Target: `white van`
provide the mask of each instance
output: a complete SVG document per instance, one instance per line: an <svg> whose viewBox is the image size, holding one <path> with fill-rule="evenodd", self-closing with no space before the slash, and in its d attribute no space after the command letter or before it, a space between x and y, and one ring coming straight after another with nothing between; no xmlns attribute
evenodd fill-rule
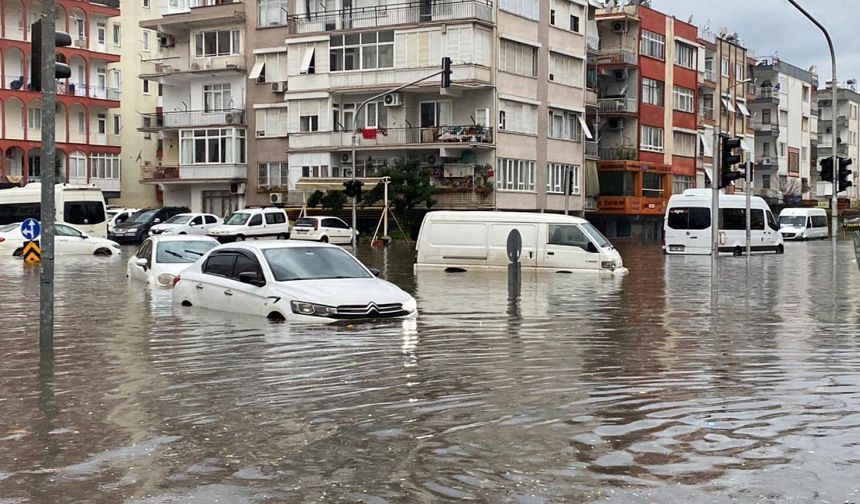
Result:
<svg viewBox="0 0 860 504"><path fill-rule="evenodd" d="M91 237L107 238L107 219L104 198L101 189L93 185L79 185L57 184L55 188L55 222L71 224ZM41 183L31 183L26 186L0 190L0 225L20 222L28 218L41 219Z"/></svg>
<svg viewBox="0 0 860 504"><path fill-rule="evenodd" d="M242 241L248 238L267 238L288 239L291 231L288 216L283 208L271 207L249 207L232 213L222 224L214 226L208 229L207 234L222 243L237 241Z"/></svg>
<svg viewBox="0 0 860 504"><path fill-rule="evenodd" d="M827 219L827 212L821 208L784 208L780 214L779 218L780 232L785 240L825 239L829 237L829 231Z"/></svg>
<svg viewBox="0 0 860 504"><path fill-rule="evenodd" d="M576 217L544 213L465 211L433 211L426 214L421 227L416 245L417 253L416 269L468 270L472 269L505 268L510 263L507 253L507 241L511 230L518 229L522 240L521 263L523 267L563 272L586 271L622 274L627 272L620 255L606 238L586 220Z"/></svg>
<svg viewBox="0 0 860 504"><path fill-rule="evenodd" d="M711 213L712 191L708 189L687 189L683 193L671 196L664 220L664 251L669 254L711 255ZM719 194L720 215L719 252L740 255L745 251L746 240L745 195L731 195ZM751 252L771 251L781 254L783 250L783 239L779 231L779 226L768 205L762 198L754 196L751 199Z"/></svg>

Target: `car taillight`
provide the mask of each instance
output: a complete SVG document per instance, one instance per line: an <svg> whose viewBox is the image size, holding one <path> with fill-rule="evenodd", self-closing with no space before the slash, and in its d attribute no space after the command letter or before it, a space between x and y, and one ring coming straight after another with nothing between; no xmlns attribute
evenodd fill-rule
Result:
<svg viewBox="0 0 860 504"><path fill-rule="evenodd" d="M172 283L171 288L173 288L178 284L181 279L182 278L178 275L174 277Z"/></svg>

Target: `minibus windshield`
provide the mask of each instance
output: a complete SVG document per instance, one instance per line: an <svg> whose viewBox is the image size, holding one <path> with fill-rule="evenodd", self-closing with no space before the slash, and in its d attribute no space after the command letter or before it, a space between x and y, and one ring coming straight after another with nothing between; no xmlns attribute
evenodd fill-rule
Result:
<svg viewBox="0 0 860 504"><path fill-rule="evenodd" d="M581 226L592 239L594 240L598 247L603 248L607 247L612 248L611 242L596 228L590 223L585 223L581 225Z"/></svg>

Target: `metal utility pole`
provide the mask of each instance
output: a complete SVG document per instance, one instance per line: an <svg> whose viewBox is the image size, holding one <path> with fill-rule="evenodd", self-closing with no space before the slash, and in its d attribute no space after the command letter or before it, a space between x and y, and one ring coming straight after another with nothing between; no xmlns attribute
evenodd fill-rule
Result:
<svg viewBox="0 0 860 504"><path fill-rule="evenodd" d="M832 198L831 202L832 208L831 214L832 248L832 257L834 268L834 276L836 271L837 259L837 239L838 217L838 199L837 195L838 189L838 167L837 144L836 140L837 136L837 115L838 111L837 102L838 96L837 89L838 85L837 76L837 68L835 51L831 37L825 27L794 0L787 0L791 4L822 31L826 39L830 53L832 69L831 83L832 89L832 124L831 128L832 134L832 156L834 167L832 186Z"/></svg>
<svg viewBox="0 0 860 504"><path fill-rule="evenodd" d="M569 205L570 189L572 178L572 167L570 167L565 170L564 182L565 186L564 195L565 200L564 211L565 216L569 215Z"/></svg>
<svg viewBox="0 0 860 504"><path fill-rule="evenodd" d="M714 130L713 140L712 173L712 194L711 217L711 228L712 232L711 241L711 274L712 290L715 290L718 280L719 232L719 191L721 164L720 140L721 124L721 119L718 113L718 126Z"/></svg>
<svg viewBox="0 0 860 504"><path fill-rule="evenodd" d="M42 89L41 114L41 153L40 166L41 188L41 245L42 251L40 277L40 349L43 354L51 353L53 348L54 306L54 285L55 189L54 185L56 168L55 135L56 89L56 57L55 0L43 0L41 19L41 66L40 70Z"/></svg>
<svg viewBox="0 0 860 504"><path fill-rule="evenodd" d="M383 239L388 239L388 219L389 207L388 190L388 186L390 182L390 177L387 176L383 178L384 186L384 204L383 227Z"/></svg>
<svg viewBox="0 0 860 504"><path fill-rule="evenodd" d="M751 178L752 164L750 159L748 158L745 171L745 211L746 209L745 218L745 229L746 233L745 238L745 250L747 261L748 263L751 252Z"/></svg>

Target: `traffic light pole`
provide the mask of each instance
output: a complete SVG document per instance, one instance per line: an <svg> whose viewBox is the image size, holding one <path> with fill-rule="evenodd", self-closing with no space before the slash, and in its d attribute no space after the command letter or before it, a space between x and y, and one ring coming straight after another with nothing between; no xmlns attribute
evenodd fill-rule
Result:
<svg viewBox="0 0 860 504"><path fill-rule="evenodd" d="M747 263L748 265L751 252L751 190L752 168L752 164L749 156L746 163L745 176L745 221L745 251Z"/></svg>
<svg viewBox="0 0 860 504"><path fill-rule="evenodd" d="M718 276L719 236L719 187L721 180L721 147L719 134L721 129L719 126L714 129L713 141L712 172L712 194L711 217L711 228L712 232L711 241L711 280L712 296L716 295Z"/></svg>
<svg viewBox="0 0 860 504"><path fill-rule="evenodd" d="M56 69L56 57L55 0L43 0L41 19L41 66L40 70L42 91L41 110L41 153L40 166L41 188L41 245L42 251L40 277L40 329L39 333L40 349L43 356L52 355L53 345L54 311L54 284L55 190L54 183L56 167L55 157Z"/></svg>

